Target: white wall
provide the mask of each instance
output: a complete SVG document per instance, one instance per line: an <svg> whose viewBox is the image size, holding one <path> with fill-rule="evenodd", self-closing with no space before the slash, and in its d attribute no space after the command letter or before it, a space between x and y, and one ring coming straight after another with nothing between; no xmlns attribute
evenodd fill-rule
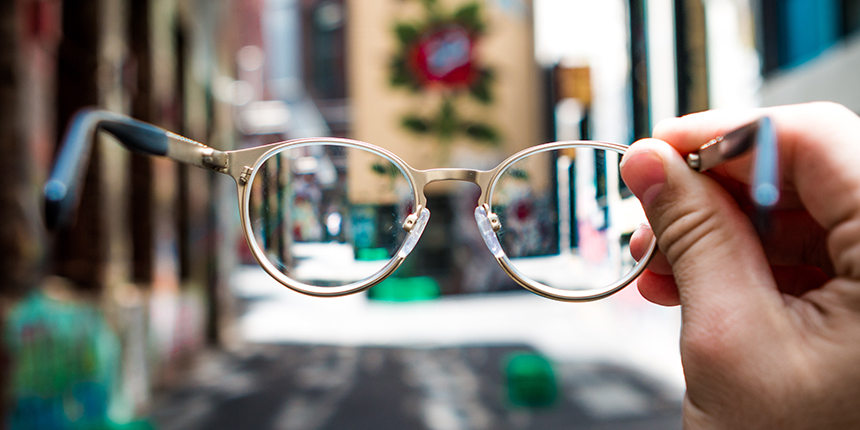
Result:
<svg viewBox="0 0 860 430"><path fill-rule="evenodd" d="M767 106L824 100L842 103L856 112L860 112L860 55L860 37L856 36L831 48L813 60L766 80L761 89L761 100L763 105Z"/></svg>

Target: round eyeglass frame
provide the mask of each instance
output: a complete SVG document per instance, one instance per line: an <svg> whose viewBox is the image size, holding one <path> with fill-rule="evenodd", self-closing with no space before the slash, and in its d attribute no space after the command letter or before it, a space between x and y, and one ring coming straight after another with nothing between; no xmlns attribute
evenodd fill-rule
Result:
<svg viewBox="0 0 860 430"><path fill-rule="evenodd" d="M294 140L227 152L231 168L227 173L235 179L238 187L240 218L246 241L254 257L265 271L281 284L297 292L318 297L337 297L361 292L379 283L393 273L403 262L422 233L428 212L426 195L423 191L428 184L440 181L462 181L474 183L480 187L481 191L476 210L476 217L487 245L499 265L517 284L538 295L559 301L576 302L597 300L613 294L633 282L645 269L656 251L656 238L652 240L646 253L628 272L615 282L598 289L578 290L561 289L530 279L517 270L500 247L494 247L492 243L496 234L488 235L480 217L487 217L488 225L492 225L492 193L503 172L513 163L536 153L559 149L582 148L611 151L623 155L628 147L618 144L593 141L565 141L548 143L527 148L512 155L491 170L444 168L421 170L412 167L394 153L379 146L351 139L335 138L309 138ZM255 240L249 214L252 185L261 165L271 157L285 150L317 144L339 146L363 150L385 158L397 166L407 179L412 190L413 202L412 214L407 222L413 223L420 218L417 228L407 228L409 235L418 235L405 240L390 261L377 272L367 278L340 286L320 286L308 284L289 277L275 267Z"/></svg>

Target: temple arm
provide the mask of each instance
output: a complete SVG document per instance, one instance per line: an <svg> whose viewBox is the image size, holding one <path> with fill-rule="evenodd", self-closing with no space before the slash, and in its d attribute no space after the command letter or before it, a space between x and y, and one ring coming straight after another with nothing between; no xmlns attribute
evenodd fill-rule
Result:
<svg viewBox="0 0 860 430"><path fill-rule="evenodd" d="M750 192L752 200L760 207L764 208L773 206L778 202L780 193L778 171L778 154L776 133L772 121L766 116L756 121L715 139L702 146L699 150L688 155L687 160L689 167L702 172L755 149L752 184Z"/></svg>
<svg viewBox="0 0 860 430"><path fill-rule="evenodd" d="M100 129L112 134L127 148L135 152L147 155L166 156L177 161L218 171L224 171L227 167L227 158L226 154L192 140L120 114L102 110L83 109L74 116L62 141L56 162L44 189L46 226L50 229L54 229L66 223L76 208L83 176L88 164L93 138L96 131Z"/></svg>

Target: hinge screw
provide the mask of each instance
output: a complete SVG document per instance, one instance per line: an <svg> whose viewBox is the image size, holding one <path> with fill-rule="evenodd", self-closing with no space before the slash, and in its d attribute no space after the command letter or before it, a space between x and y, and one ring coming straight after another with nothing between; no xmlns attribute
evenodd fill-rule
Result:
<svg viewBox="0 0 860 430"><path fill-rule="evenodd" d="M247 184L248 181L253 170L250 166L245 166L239 176L239 182L243 185Z"/></svg>
<svg viewBox="0 0 860 430"><path fill-rule="evenodd" d="M407 216L403 224L402 228L407 232L411 232L415 226L419 218L417 214L421 212L422 208L423 207L419 206L417 211Z"/></svg>

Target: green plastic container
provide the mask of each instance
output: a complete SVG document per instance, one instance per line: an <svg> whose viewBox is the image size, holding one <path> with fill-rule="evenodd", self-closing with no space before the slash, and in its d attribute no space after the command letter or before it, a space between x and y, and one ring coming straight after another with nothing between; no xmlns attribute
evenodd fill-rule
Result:
<svg viewBox="0 0 860 430"><path fill-rule="evenodd" d="M356 253L355 258L359 261L370 261L389 260L391 257L388 252L387 248L360 248L356 249Z"/></svg>
<svg viewBox="0 0 860 430"><path fill-rule="evenodd" d="M552 363L546 358L538 354L532 353L514 353L507 356L505 368L508 398L512 405L523 407L549 407L555 403L558 391L555 374Z"/></svg>
<svg viewBox="0 0 860 430"><path fill-rule="evenodd" d="M431 277L422 276L420 277L391 277L386 279L379 284L371 288L369 292L369 299L388 302L408 302L430 300L440 297L440 288L437 282Z"/></svg>

